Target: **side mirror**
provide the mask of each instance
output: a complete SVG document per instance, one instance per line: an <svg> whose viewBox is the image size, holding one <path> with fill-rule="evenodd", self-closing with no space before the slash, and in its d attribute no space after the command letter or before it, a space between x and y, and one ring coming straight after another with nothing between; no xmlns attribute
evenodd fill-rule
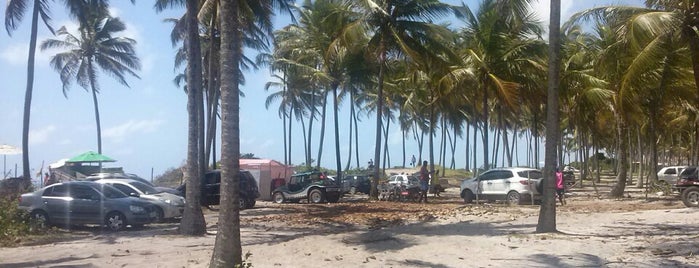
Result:
<svg viewBox="0 0 699 268"><path fill-rule="evenodd" d="M130 194L129 192L129 196L136 197L140 197L140 195L139 194L135 192L131 192Z"/></svg>

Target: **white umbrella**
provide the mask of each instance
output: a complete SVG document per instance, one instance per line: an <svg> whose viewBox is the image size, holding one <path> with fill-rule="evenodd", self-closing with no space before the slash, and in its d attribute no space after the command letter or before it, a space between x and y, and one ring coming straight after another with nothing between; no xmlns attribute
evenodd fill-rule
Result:
<svg viewBox="0 0 699 268"><path fill-rule="evenodd" d="M7 177L6 176L6 155L13 155L20 154L23 152L18 148L10 145L4 144L0 144L0 152L3 156L3 164L4 162L3 169L3 178Z"/></svg>

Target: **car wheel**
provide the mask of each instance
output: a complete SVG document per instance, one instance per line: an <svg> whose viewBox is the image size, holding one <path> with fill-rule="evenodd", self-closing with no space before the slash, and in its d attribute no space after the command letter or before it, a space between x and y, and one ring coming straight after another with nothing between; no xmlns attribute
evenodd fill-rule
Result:
<svg viewBox="0 0 699 268"><path fill-rule="evenodd" d="M349 192L351 195L355 195L356 193L356 189L355 187L351 187Z"/></svg>
<svg viewBox="0 0 699 268"><path fill-rule="evenodd" d="M309 193L308 197L309 203L313 203L315 204L322 203L324 200L325 199L322 191L318 189L314 189Z"/></svg>
<svg viewBox="0 0 699 268"><path fill-rule="evenodd" d="M691 187L686 189L685 189L682 194L682 200L686 207L699 207L699 187Z"/></svg>
<svg viewBox="0 0 699 268"><path fill-rule="evenodd" d="M507 203L510 204L521 204L521 197L519 193L515 191L510 191L507 195Z"/></svg>
<svg viewBox="0 0 699 268"><path fill-rule="evenodd" d="M248 205L247 203L248 203L247 199L243 197L239 197L239 209L242 210L246 209Z"/></svg>
<svg viewBox="0 0 699 268"><path fill-rule="evenodd" d="M30 217L30 223L32 227L34 227L38 229L45 229L49 224L49 219L47 213L43 211L39 210L36 210L31 212Z"/></svg>
<svg viewBox="0 0 699 268"><path fill-rule="evenodd" d="M275 192L277 193L274 193L273 199L275 203L280 204L285 202L285 198L283 194L284 193L279 192Z"/></svg>
<svg viewBox="0 0 699 268"><path fill-rule="evenodd" d="M468 190L464 190L464 192L462 194L463 199L465 203L472 203L474 199L474 195L471 191L467 189Z"/></svg>
<svg viewBox="0 0 699 268"><path fill-rule="evenodd" d="M155 213L156 215L154 221L154 222L159 223L160 223L164 222L164 213L162 209L158 207L155 208Z"/></svg>
<svg viewBox="0 0 699 268"><path fill-rule="evenodd" d="M114 231L118 231L123 230L126 226L127 225L125 216L122 213L118 212L110 212L105 218L105 224L109 230Z"/></svg>

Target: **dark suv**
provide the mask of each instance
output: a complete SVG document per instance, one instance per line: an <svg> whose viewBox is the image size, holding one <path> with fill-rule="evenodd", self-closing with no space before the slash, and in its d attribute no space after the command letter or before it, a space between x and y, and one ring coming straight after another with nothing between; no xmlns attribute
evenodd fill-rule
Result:
<svg viewBox="0 0 699 268"><path fill-rule="evenodd" d="M299 173L292 175L287 183L276 188L272 193L274 202L278 203L291 202L298 202L303 199L308 200L309 203L336 202L338 201L342 193L340 183L336 180L331 179L322 172L318 171L311 171L309 172Z"/></svg>
<svg viewBox="0 0 699 268"><path fill-rule="evenodd" d="M677 189L681 194L681 198L684 204L688 207L699 207L699 166L691 166L684 169L681 173L675 185L675 189Z"/></svg>
<svg viewBox="0 0 699 268"><path fill-rule="evenodd" d="M220 170L214 170L206 173L202 181L201 196L201 202L202 206L220 205L220 194L221 172ZM254 177L249 171L244 170L240 170L240 190L239 195L240 209L246 209L253 208L256 202L256 198L260 196L258 187ZM185 196L186 190L186 183L177 188L181 196Z"/></svg>
<svg viewBox="0 0 699 268"><path fill-rule="evenodd" d="M370 193L371 183L370 177L366 175L345 175L343 181L343 186L345 183L349 184L349 194L361 193L368 194Z"/></svg>

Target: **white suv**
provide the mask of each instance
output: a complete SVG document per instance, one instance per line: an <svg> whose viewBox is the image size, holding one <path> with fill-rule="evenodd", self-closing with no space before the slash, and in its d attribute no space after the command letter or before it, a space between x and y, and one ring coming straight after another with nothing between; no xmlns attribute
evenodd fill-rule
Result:
<svg viewBox="0 0 699 268"><path fill-rule="evenodd" d="M471 203L476 197L480 200L493 200L504 199L511 204L522 204L525 199L530 198L533 192L535 199L540 198L543 186L542 181L543 177L541 171L531 168L511 168L498 168L489 170L472 179L467 179L462 182L460 188L460 194L466 203Z"/></svg>
<svg viewBox="0 0 699 268"><path fill-rule="evenodd" d="M391 185L397 185L414 186L419 185L419 179L416 177L412 175L402 174L398 174L400 175L393 175L389 177L388 184Z"/></svg>
<svg viewBox="0 0 699 268"><path fill-rule="evenodd" d="M666 183L669 185L674 185L677 181L679 177L679 176L682 172L688 166L667 166L669 167L664 167L657 173L658 181L661 182Z"/></svg>

